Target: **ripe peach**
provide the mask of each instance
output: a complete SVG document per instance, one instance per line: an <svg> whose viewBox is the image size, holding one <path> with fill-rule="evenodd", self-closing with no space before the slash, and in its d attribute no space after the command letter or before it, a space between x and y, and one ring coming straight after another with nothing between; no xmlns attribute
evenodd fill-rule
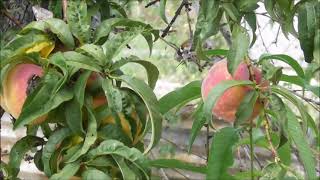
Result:
<svg viewBox="0 0 320 180"><path fill-rule="evenodd" d="M236 70L233 76L228 72L227 65L227 60L221 60L213 65L205 78L202 83L201 91L203 100L204 98L205 100L211 90L211 89L221 82L229 80L249 80L249 71L247 66L245 63L241 63ZM235 114L241 102L245 96L252 88L243 86L238 86L227 89L223 94L217 101L215 105L212 110L213 114L219 119L223 120L226 122L234 122L236 118ZM251 118L253 119L259 114L262 107L263 107L261 103L258 100L254 107L254 109ZM261 72L258 68L254 68L255 80L257 84L261 84L262 80L262 76Z"/></svg>
<svg viewBox="0 0 320 180"><path fill-rule="evenodd" d="M41 77L43 75L43 71L41 67L34 64L18 64L10 69L7 74L2 84L3 89L1 99L1 105L4 110L11 114L14 118L18 118L21 112L24 103L31 88L36 85L34 81L37 77ZM46 117L41 117L35 121L43 121Z"/></svg>

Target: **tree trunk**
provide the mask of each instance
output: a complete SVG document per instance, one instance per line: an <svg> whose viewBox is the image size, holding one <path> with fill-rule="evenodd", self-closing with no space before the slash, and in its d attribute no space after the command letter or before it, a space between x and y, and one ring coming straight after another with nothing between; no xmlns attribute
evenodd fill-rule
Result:
<svg viewBox="0 0 320 180"><path fill-rule="evenodd" d="M1 7L1 12L0 25L1 23L0 30L1 34L5 33L11 30L16 30L34 20L34 16L32 10L32 5L29 1L25 0L8 0L6 1L2 1L2 3L4 7ZM20 24L20 27L19 26L18 24Z"/></svg>

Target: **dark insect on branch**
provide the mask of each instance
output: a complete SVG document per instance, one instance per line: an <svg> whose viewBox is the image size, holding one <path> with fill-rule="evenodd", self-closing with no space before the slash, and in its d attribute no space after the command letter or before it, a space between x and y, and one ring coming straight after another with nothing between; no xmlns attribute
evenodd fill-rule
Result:
<svg viewBox="0 0 320 180"><path fill-rule="evenodd" d="M160 2L160 0L155 0L153 1L152 1L145 5L145 8L147 8L157 3L158 2Z"/></svg>
<svg viewBox="0 0 320 180"><path fill-rule="evenodd" d="M174 16L168 25L163 31L163 34L161 36L162 38L166 36L168 33L173 24L176 20L177 18L180 14L183 8L184 7L189 10L189 6L192 5L187 1L189 0L183 0L182 2L176 11Z"/></svg>

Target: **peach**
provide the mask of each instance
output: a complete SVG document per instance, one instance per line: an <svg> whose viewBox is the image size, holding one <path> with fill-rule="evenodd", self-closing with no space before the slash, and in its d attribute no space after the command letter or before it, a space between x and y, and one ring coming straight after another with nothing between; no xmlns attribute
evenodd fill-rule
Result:
<svg viewBox="0 0 320 180"><path fill-rule="evenodd" d="M249 71L247 66L245 63L241 63L236 70L233 76L228 72L227 65L227 60L221 60L213 65L204 79L202 83L201 91L203 100L207 97L212 88L223 81L232 80L249 80ZM237 86L227 89L223 94L217 101L215 105L212 110L213 113L217 118L229 123L234 122L236 118L235 114L241 102L245 96L252 88L244 86ZM257 101L254 108L251 118L253 119L259 114L262 107L263 107L261 103ZM262 80L262 73L258 68L254 67L255 80L257 84L261 84Z"/></svg>
<svg viewBox="0 0 320 180"><path fill-rule="evenodd" d="M18 118L21 112L24 103L27 97L28 93L30 93L31 88L36 85L35 80L37 77L41 77L43 75L43 71L41 67L34 64L18 64L10 69L7 74L2 84L3 89L1 99L1 105L4 110L11 114L14 118ZM38 121L43 121L45 117L41 117Z"/></svg>

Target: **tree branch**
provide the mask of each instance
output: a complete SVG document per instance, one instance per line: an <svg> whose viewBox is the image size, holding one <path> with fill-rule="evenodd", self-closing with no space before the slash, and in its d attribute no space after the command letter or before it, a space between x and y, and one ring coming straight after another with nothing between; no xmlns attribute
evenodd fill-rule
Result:
<svg viewBox="0 0 320 180"><path fill-rule="evenodd" d="M22 28L22 26L19 20L15 19L14 17L10 15L8 11L5 9L1 9L1 13L14 23L16 25L20 28Z"/></svg>
<svg viewBox="0 0 320 180"><path fill-rule="evenodd" d="M174 16L168 25L163 31L163 32L161 36L163 38L167 35L174 22L175 22L177 18L180 14L183 7L187 6L191 3L188 2L188 0L182 0L182 2L176 11Z"/></svg>
<svg viewBox="0 0 320 180"><path fill-rule="evenodd" d="M152 1L145 5L145 8L147 8L155 4L161 0L155 0L153 1Z"/></svg>
<svg viewBox="0 0 320 180"><path fill-rule="evenodd" d="M63 14L63 20L66 21L67 21L67 0L62 0L62 4Z"/></svg>

